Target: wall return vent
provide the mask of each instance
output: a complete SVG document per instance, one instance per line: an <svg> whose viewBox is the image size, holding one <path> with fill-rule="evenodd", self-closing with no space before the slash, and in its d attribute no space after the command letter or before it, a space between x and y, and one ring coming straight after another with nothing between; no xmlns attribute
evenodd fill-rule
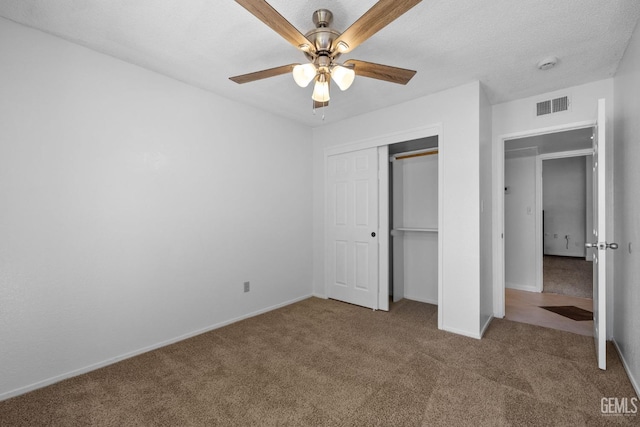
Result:
<svg viewBox="0 0 640 427"><path fill-rule="evenodd" d="M543 101L536 103L536 116L541 116L560 112L569 110L570 101L568 96L564 96L557 98Z"/></svg>
<svg viewBox="0 0 640 427"><path fill-rule="evenodd" d="M537 105L537 114L535 115L540 116L550 114L552 113L551 105L551 101L547 99L547 101L538 102Z"/></svg>

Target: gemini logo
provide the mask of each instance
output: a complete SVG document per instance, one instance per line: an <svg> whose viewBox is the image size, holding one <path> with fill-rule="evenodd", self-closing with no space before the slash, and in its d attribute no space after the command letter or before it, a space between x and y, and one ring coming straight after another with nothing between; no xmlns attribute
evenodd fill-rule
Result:
<svg viewBox="0 0 640 427"><path fill-rule="evenodd" d="M629 398L625 397L621 398L613 397L603 397L601 400L601 414L608 416L636 416L638 413L638 398L634 397Z"/></svg>

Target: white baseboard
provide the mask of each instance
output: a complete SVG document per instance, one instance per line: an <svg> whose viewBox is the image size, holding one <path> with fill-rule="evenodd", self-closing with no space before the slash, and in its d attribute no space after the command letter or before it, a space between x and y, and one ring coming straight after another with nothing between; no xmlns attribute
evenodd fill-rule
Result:
<svg viewBox="0 0 640 427"><path fill-rule="evenodd" d="M490 316L482 327L479 334L472 333L454 328L447 327L443 327L442 330L460 335L480 340L491 323L494 317Z"/></svg>
<svg viewBox="0 0 640 427"><path fill-rule="evenodd" d="M491 315L482 327L480 333L480 337L483 337L484 335L484 334L491 323L494 317Z"/></svg>
<svg viewBox="0 0 640 427"><path fill-rule="evenodd" d="M438 303L438 298L434 299L417 297L412 296L408 295L405 294L404 298L409 300L436 305L437 307Z"/></svg>
<svg viewBox="0 0 640 427"><path fill-rule="evenodd" d="M313 291L312 296L315 297L323 299L328 299L328 296L324 295L326 294L322 294L314 292Z"/></svg>
<svg viewBox="0 0 640 427"><path fill-rule="evenodd" d="M640 385L636 379L633 375L625 358L619 346L614 338L612 341L616 349L624 367L627 374L636 394L636 397L640 397Z"/></svg>
<svg viewBox="0 0 640 427"><path fill-rule="evenodd" d="M505 283L505 288L506 288L525 291L538 293L540 292L536 286L534 285L526 285L510 283Z"/></svg>
<svg viewBox="0 0 640 427"><path fill-rule="evenodd" d="M477 339L481 339L481 335L474 333L449 327L443 327L442 330L453 333L471 338Z"/></svg>
<svg viewBox="0 0 640 427"><path fill-rule="evenodd" d="M582 250L581 252L569 252L553 253L545 252L544 255L555 256L569 257L576 258L586 258L585 254Z"/></svg>
<svg viewBox="0 0 640 427"><path fill-rule="evenodd" d="M265 308L200 329L136 350L96 363L62 374L25 386L0 394L0 401L15 397L43 387L107 366L121 361L165 346L208 332L242 320L256 316L309 298L313 295L306 295L288 301Z"/></svg>

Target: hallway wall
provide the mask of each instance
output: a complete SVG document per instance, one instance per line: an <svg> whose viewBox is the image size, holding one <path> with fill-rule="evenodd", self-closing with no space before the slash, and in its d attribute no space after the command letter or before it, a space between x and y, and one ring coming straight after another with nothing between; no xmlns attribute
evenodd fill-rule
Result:
<svg viewBox="0 0 640 427"><path fill-rule="evenodd" d="M585 258L585 237L587 201L586 193L587 189L586 166L585 157L568 157L570 158L549 159L542 161L543 197L542 208L544 212L544 254L549 255L578 257Z"/></svg>
<svg viewBox="0 0 640 427"><path fill-rule="evenodd" d="M533 292L537 291L536 252L536 210L536 149L520 150L514 154L508 151L505 160L505 182L504 209L505 235L504 239L505 251L505 287Z"/></svg>

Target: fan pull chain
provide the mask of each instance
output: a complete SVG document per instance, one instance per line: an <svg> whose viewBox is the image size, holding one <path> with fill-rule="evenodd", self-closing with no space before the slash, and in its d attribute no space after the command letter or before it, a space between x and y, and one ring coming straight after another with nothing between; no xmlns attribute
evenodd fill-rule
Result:
<svg viewBox="0 0 640 427"><path fill-rule="evenodd" d="M316 109L315 105L316 105L314 101L312 99L312 111L313 115L316 115ZM325 119L325 107L324 104L321 108L322 112L322 121L326 120Z"/></svg>

